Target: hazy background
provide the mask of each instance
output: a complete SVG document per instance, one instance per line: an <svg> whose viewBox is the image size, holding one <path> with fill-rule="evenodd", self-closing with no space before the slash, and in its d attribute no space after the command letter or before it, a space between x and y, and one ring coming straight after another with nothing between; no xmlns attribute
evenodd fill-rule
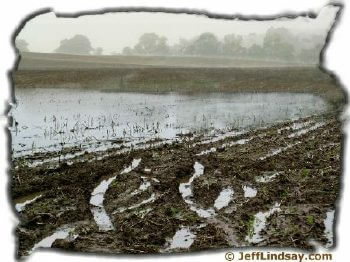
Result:
<svg viewBox="0 0 350 262"><path fill-rule="evenodd" d="M277 27L284 27L290 30L293 34L300 35L307 35L316 34L325 37L334 20L338 8L333 6L326 6L321 10L316 19L305 17L299 17L295 19L289 19L285 18L272 21L245 21L233 20L211 19L201 15L174 14L166 13L109 13L101 15L88 15L77 18L57 18L53 12L37 16L26 23L23 29L16 38L23 39L28 43L29 50L33 52L53 52L59 45L60 41L66 38L70 38L77 34L81 34L87 36L90 40L93 47L99 47L103 48L103 54L121 53L123 48L127 46L133 47L137 43L139 38L143 33L152 32L166 37L170 46L178 42L180 38L190 39L206 32L214 33L219 39L228 34L236 34L247 36L251 33L264 34L270 26Z"/></svg>

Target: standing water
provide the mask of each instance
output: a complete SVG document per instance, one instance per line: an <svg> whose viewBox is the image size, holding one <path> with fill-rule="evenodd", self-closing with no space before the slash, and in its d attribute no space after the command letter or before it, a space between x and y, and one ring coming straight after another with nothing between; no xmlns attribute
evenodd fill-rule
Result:
<svg viewBox="0 0 350 262"><path fill-rule="evenodd" d="M115 229L105 209L103 204L104 200L104 196L109 187L110 184L116 179L117 175L115 175L107 179L106 179L100 182L100 183L94 190L91 194L90 203L92 206L91 211L94 217L94 219L96 223L101 231L107 231ZM131 165L121 171L121 174L129 173L139 165L141 161L141 159L134 159L131 164Z"/></svg>
<svg viewBox="0 0 350 262"><path fill-rule="evenodd" d="M273 124L279 121L283 121L323 112L327 110L327 105L324 100L311 94L295 93L269 93L263 94L239 93L183 95L174 93L164 94L118 93L105 93L97 90L33 88L16 89L16 102L9 115L13 116L13 125L10 129L12 136L12 145L14 156L31 154L35 152L50 151L59 151L69 146L81 146L92 147L98 144L121 140L126 141L145 140L150 138L173 139L178 134L192 132L205 132L210 130L243 129Z"/></svg>

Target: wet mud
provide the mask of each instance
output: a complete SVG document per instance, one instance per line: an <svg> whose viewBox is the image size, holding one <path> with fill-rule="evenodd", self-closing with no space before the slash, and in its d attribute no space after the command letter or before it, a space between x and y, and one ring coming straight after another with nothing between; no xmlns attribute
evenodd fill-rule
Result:
<svg viewBox="0 0 350 262"><path fill-rule="evenodd" d="M26 256L38 248L49 247L76 251L114 253L160 253L193 251L217 248L250 246L293 247L303 250L312 250L314 241L330 249L334 244L333 226L341 172L342 136L342 123L332 113L278 123L267 127L213 136L187 136L169 143L158 141L156 145L120 151L112 148L101 153L85 152L70 159L33 166L26 165L26 159L15 158L10 174L12 178L11 193L15 202L20 223L16 231L18 239L18 256ZM108 219L108 226L96 217L102 208ZM40 154L31 157L43 160L46 155Z"/></svg>

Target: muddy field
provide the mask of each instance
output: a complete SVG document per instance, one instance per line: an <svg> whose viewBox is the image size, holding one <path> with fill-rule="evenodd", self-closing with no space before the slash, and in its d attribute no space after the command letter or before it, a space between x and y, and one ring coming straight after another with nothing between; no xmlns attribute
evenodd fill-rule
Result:
<svg viewBox="0 0 350 262"><path fill-rule="evenodd" d="M13 77L17 102L12 112L13 120L10 127L12 142L11 193L20 222L16 232L18 239L18 257L26 256L42 246L77 251L111 253L161 253L194 251L218 248L254 246L291 247L308 250L319 244L330 248L334 245L333 227L340 186L342 143L342 122L338 119L346 99L335 78L315 67L280 67L214 68L192 68L190 64L203 63L189 58L173 61L173 67L162 67L160 58L145 58L137 67L124 57L90 58L53 55L46 60L38 55L24 54ZM70 70L63 69L66 64L73 66ZM226 61L231 67L236 61ZM118 60L123 66L115 66Z"/></svg>
<svg viewBox="0 0 350 262"><path fill-rule="evenodd" d="M317 243L330 248L334 244L333 225L341 171L342 136L341 125L333 113L311 116L244 131L234 130L213 136L188 133L169 144L166 140L151 141L129 150L111 148L104 152L79 154L69 161L43 162L39 165L28 167L28 158L17 158L13 161L11 190L21 222L17 230L19 245L18 256L24 256L41 247L50 247L78 251L113 253L159 253L193 251L214 248L256 246L310 248ZM47 155L37 154L30 158L45 159Z"/></svg>
<svg viewBox="0 0 350 262"><path fill-rule="evenodd" d="M184 93L204 93L213 92L230 93L253 92L263 93L270 92L287 92L310 93L316 94L326 99L337 106L345 102L345 95L335 78L315 65L303 65L283 64L274 62L268 63L249 61L239 61L227 59L230 63L226 66L221 64L221 57L216 66L212 64L215 59L198 58L194 57L170 57L166 58L155 57L119 56L102 56L98 57L90 56L78 56L54 54L49 55L45 54L23 53L17 69L12 75L13 82L16 88L79 88L101 90L109 92L126 92L159 93L177 92Z"/></svg>
<svg viewBox="0 0 350 262"><path fill-rule="evenodd" d="M160 56L116 55L77 55L53 53L43 53L23 52L17 69L22 70L44 69L55 70L78 69L76 68L85 69L118 68L133 68L158 67L162 68L166 67L199 68L211 68L216 67L220 68L227 67L279 67L298 66L302 65L307 66L315 66L315 64L307 64L284 61L269 61L265 59L241 59L229 57L217 56Z"/></svg>

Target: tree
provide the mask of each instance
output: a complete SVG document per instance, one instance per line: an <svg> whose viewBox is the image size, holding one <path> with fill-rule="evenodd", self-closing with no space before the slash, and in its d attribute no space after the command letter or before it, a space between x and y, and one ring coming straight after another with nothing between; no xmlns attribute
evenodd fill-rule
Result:
<svg viewBox="0 0 350 262"><path fill-rule="evenodd" d="M16 39L15 44L15 45L19 52L29 52L28 46L29 44L25 41L27 40L21 39Z"/></svg>
<svg viewBox="0 0 350 262"><path fill-rule="evenodd" d="M189 52L196 55L203 55L207 56L216 55L219 53L220 47L220 43L215 35L212 33L206 32L208 33L203 33L194 41L190 47L190 48Z"/></svg>
<svg viewBox="0 0 350 262"><path fill-rule="evenodd" d="M163 36L161 37L159 37L158 44L157 43L155 54L164 55L168 54L170 50L170 49L167 43L167 38Z"/></svg>
<svg viewBox="0 0 350 262"><path fill-rule="evenodd" d="M264 50L262 46L255 44L252 45L252 46L248 48L247 53L248 56L252 58L262 58L264 55Z"/></svg>
<svg viewBox="0 0 350 262"><path fill-rule="evenodd" d="M294 56L294 48L292 44L294 40L293 36L290 33L286 28L276 28L276 29L272 27L268 29L265 36L263 45L266 55L271 58L278 59L291 60Z"/></svg>
<svg viewBox="0 0 350 262"><path fill-rule="evenodd" d="M132 48L128 47L124 47L122 51L122 54L125 55L132 55L133 53L133 52Z"/></svg>
<svg viewBox="0 0 350 262"><path fill-rule="evenodd" d="M244 53L244 49L242 46L242 40L243 40L242 36L233 34L229 34L224 36L222 47L222 51L224 55L233 56L239 56L243 54Z"/></svg>
<svg viewBox="0 0 350 262"><path fill-rule="evenodd" d="M103 52L103 48L99 47L95 48L93 51L93 55L102 55Z"/></svg>
<svg viewBox="0 0 350 262"><path fill-rule="evenodd" d="M174 55L185 55L190 54L189 47L190 45L191 47L191 41L188 40L183 38L180 38L178 43L174 44L171 49L171 53Z"/></svg>
<svg viewBox="0 0 350 262"><path fill-rule="evenodd" d="M70 54L85 55L90 55L94 50L91 45L90 41L86 36L77 34L73 37L69 39L65 39L60 42L60 46L53 52L60 53Z"/></svg>
<svg viewBox="0 0 350 262"><path fill-rule="evenodd" d="M263 42L263 41L265 34L249 33L248 35L244 35L242 41L242 46L247 47L245 48L249 48L253 45L256 44L262 46Z"/></svg>
<svg viewBox="0 0 350 262"><path fill-rule="evenodd" d="M301 50L298 56L299 60L305 63L311 64L315 64L319 63L320 55L320 53L322 49L322 45L321 44L317 44L311 48Z"/></svg>
<svg viewBox="0 0 350 262"><path fill-rule="evenodd" d="M134 49L135 53L140 54L142 54L165 55L169 53L169 47L167 44L167 38L158 35L154 33L145 33L139 38L139 42L135 45Z"/></svg>

